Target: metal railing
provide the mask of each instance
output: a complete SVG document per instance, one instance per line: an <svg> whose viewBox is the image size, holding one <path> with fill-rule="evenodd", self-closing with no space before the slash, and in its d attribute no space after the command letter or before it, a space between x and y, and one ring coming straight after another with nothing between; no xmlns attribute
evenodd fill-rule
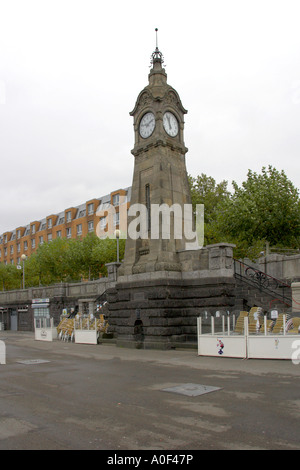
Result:
<svg viewBox="0 0 300 470"><path fill-rule="evenodd" d="M282 302L288 306L292 306L292 301L291 286L287 283L273 277L263 272L252 266L238 260L234 259L234 269L235 277L245 282L250 286L255 288L262 292L267 294L274 298L274 300L278 300Z"/></svg>

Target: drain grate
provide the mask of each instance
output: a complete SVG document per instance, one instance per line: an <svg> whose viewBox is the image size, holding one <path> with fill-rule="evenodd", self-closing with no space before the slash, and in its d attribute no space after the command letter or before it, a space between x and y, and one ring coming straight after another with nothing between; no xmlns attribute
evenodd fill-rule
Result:
<svg viewBox="0 0 300 470"><path fill-rule="evenodd" d="M192 397L201 395L219 390L221 390L221 388L212 386L203 385L199 384L187 383L188 384L184 384L164 389L162 391L170 392L184 395L191 396Z"/></svg>
<svg viewBox="0 0 300 470"><path fill-rule="evenodd" d="M36 364L47 363L51 361L40 359L28 359L30 360L15 361L18 363L27 365Z"/></svg>

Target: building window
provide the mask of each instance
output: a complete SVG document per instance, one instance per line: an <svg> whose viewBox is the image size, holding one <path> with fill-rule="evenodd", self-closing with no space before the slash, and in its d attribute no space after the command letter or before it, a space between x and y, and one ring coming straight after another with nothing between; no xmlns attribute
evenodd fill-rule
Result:
<svg viewBox="0 0 300 470"><path fill-rule="evenodd" d="M52 234L48 234L47 237L48 242L51 242L52 240Z"/></svg>
<svg viewBox="0 0 300 470"><path fill-rule="evenodd" d="M52 227L52 219L49 219L47 223L48 229L51 229Z"/></svg>
<svg viewBox="0 0 300 470"><path fill-rule="evenodd" d="M89 204L88 205L88 215L92 215L94 212L94 205L95 204L91 203Z"/></svg>
<svg viewBox="0 0 300 470"><path fill-rule="evenodd" d="M48 318L50 317L50 311L49 307L37 307L39 308L34 308L34 317L37 318L41 317Z"/></svg>
<svg viewBox="0 0 300 470"><path fill-rule="evenodd" d="M12 244L10 247L10 254L13 254L14 250L14 248Z"/></svg>
<svg viewBox="0 0 300 470"><path fill-rule="evenodd" d="M20 243L17 243L17 253L20 253L21 249L20 247Z"/></svg>
<svg viewBox="0 0 300 470"><path fill-rule="evenodd" d="M62 231L60 230L56 232L56 238L61 238L62 236Z"/></svg>
<svg viewBox="0 0 300 470"><path fill-rule="evenodd" d="M4 256L7 256L7 248L4 248Z"/></svg>
<svg viewBox="0 0 300 470"><path fill-rule="evenodd" d="M39 244L43 244L44 241L43 236L40 236L39 239Z"/></svg>
<svg viewBox="0 0 300 470"><path fill-rule="evenodd" d="M71 211L70 211L66 213L66 220L67 224L69 222L71 222Z"/></svg>
<svg viewBox="0 0 300 470"><path fill-rule="evenodd" d="M115 194L113 197L113 206L115 206L119 205L119 194Z"/></svg>
<svg viewBox="0 0 300 470"><path fill-rule="evenodd" d="M26 241L24 241L24 250L25 252L28 248L28 242Z"/></svg>
<svg viewBox="0 0 300 470"><path fill-rule="evenodd" d="M105 217L101 217L100 220L100 227L103 231L106 227L106 222L107 224L106 219L106 215Z"/></svg>
<svg viewBox="0 0 300 470"><path fill-rule="evenodd" d="M71 238L71 228L67 228L66 231L67 238Z"/></svg>
<svg viewBox="0 0 300 470"><path fill-rule="evenodd" d="M113 218L114 222L114 226L120 225L119 224L119 214L120 216L119 212L115 212L117 213L114 213Z"/></svg>
<svg viewBox="0 0 300 470"><path fill-rule="evenodd" d="M21 231L19 230L17 230L17 238L19 239L21 236Z"/></svg>
<svg viewBox="0 0 300 470"><path fill-rule="evenodd" d="M94 223L93 221L89 221L88 224L88 231L91 232L94 230Z"/></svg>
<svg viewBox="0 0 300 470"><path fill-rule="evenodd" d="M34 249L35 247L35 239L32 239L31 242L31 248Z"/></svg>
<svg viewBox="0 0 300 470"><path fill-rule="evenodd" d="M35 227L34 224L31 228L31 234L35 234L36 230L35 231Z"/></svg>
<svg viewBox="0 0 300 470"><path fill-rule="evenodd" d="M4 235L4 243L7 243L7 235Z"/></svg>
<svg viewBox="0 0 300 470"><path fill-rule="evenodd" d="M78 224L76 227L77 235L81 235L82 233L82 224Z"/></svg>

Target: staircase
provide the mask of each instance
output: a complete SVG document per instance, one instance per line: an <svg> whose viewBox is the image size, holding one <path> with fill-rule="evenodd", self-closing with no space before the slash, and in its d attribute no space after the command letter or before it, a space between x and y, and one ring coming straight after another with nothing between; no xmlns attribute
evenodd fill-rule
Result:
<svg viewBox="0 0 300 470"><path fill-rule="evenodd" d="M236 282L235 294L236 298L236 307L242 310L254 306L260 306L266 310L273 308L282 308L287 309L292 308L292 293L291 286L287 283L273 277L245 263L238 260L234 260L234 270Z"/></svg>

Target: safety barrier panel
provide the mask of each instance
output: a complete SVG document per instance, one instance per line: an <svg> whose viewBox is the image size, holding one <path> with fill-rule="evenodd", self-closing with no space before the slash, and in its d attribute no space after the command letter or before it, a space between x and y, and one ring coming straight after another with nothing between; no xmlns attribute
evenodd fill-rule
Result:
<svg viewBox="0 0 300 470"><path fill-rule="evenodd" d="M80 318L80 319L77 323L75 320L74 327L74 331L75 343L88 344L97 344L98 340L99 333L97 330L97 320L95 317L94 321L88 319L84 319Z"/></svg>
<svg viewBox="0 0 300 470"><path fill-rule="evenodd" d="M263 359L291 359L295 353L295 345L298 340L300 346L300 335L288 332L286 328L286 318L283 314L283 325L279 332L272 332L268 330L267 321L267 316L264 317L263 332L259 331L253 332L249 331L249 320L247 316L243 318L243 322L244 326L240 332L236 332L234 328L230 329L230 317L227 318L227 329L225 326L225 317L222 318L222 331L215 332L214 317L211 317L211 332L202 334L202 317L198 318L197 326L198 330L198 356L205 356L226 357L250 359L250 358Z"/></svg>
<svg viewBox="0 0 300 470"><path fill-rule="evenodd" d="M40 318L34 318L35 338L35 340L44 341L52 341L57 338L57 330L53 325L53 318L48 318L42 317Z"/></svg>

